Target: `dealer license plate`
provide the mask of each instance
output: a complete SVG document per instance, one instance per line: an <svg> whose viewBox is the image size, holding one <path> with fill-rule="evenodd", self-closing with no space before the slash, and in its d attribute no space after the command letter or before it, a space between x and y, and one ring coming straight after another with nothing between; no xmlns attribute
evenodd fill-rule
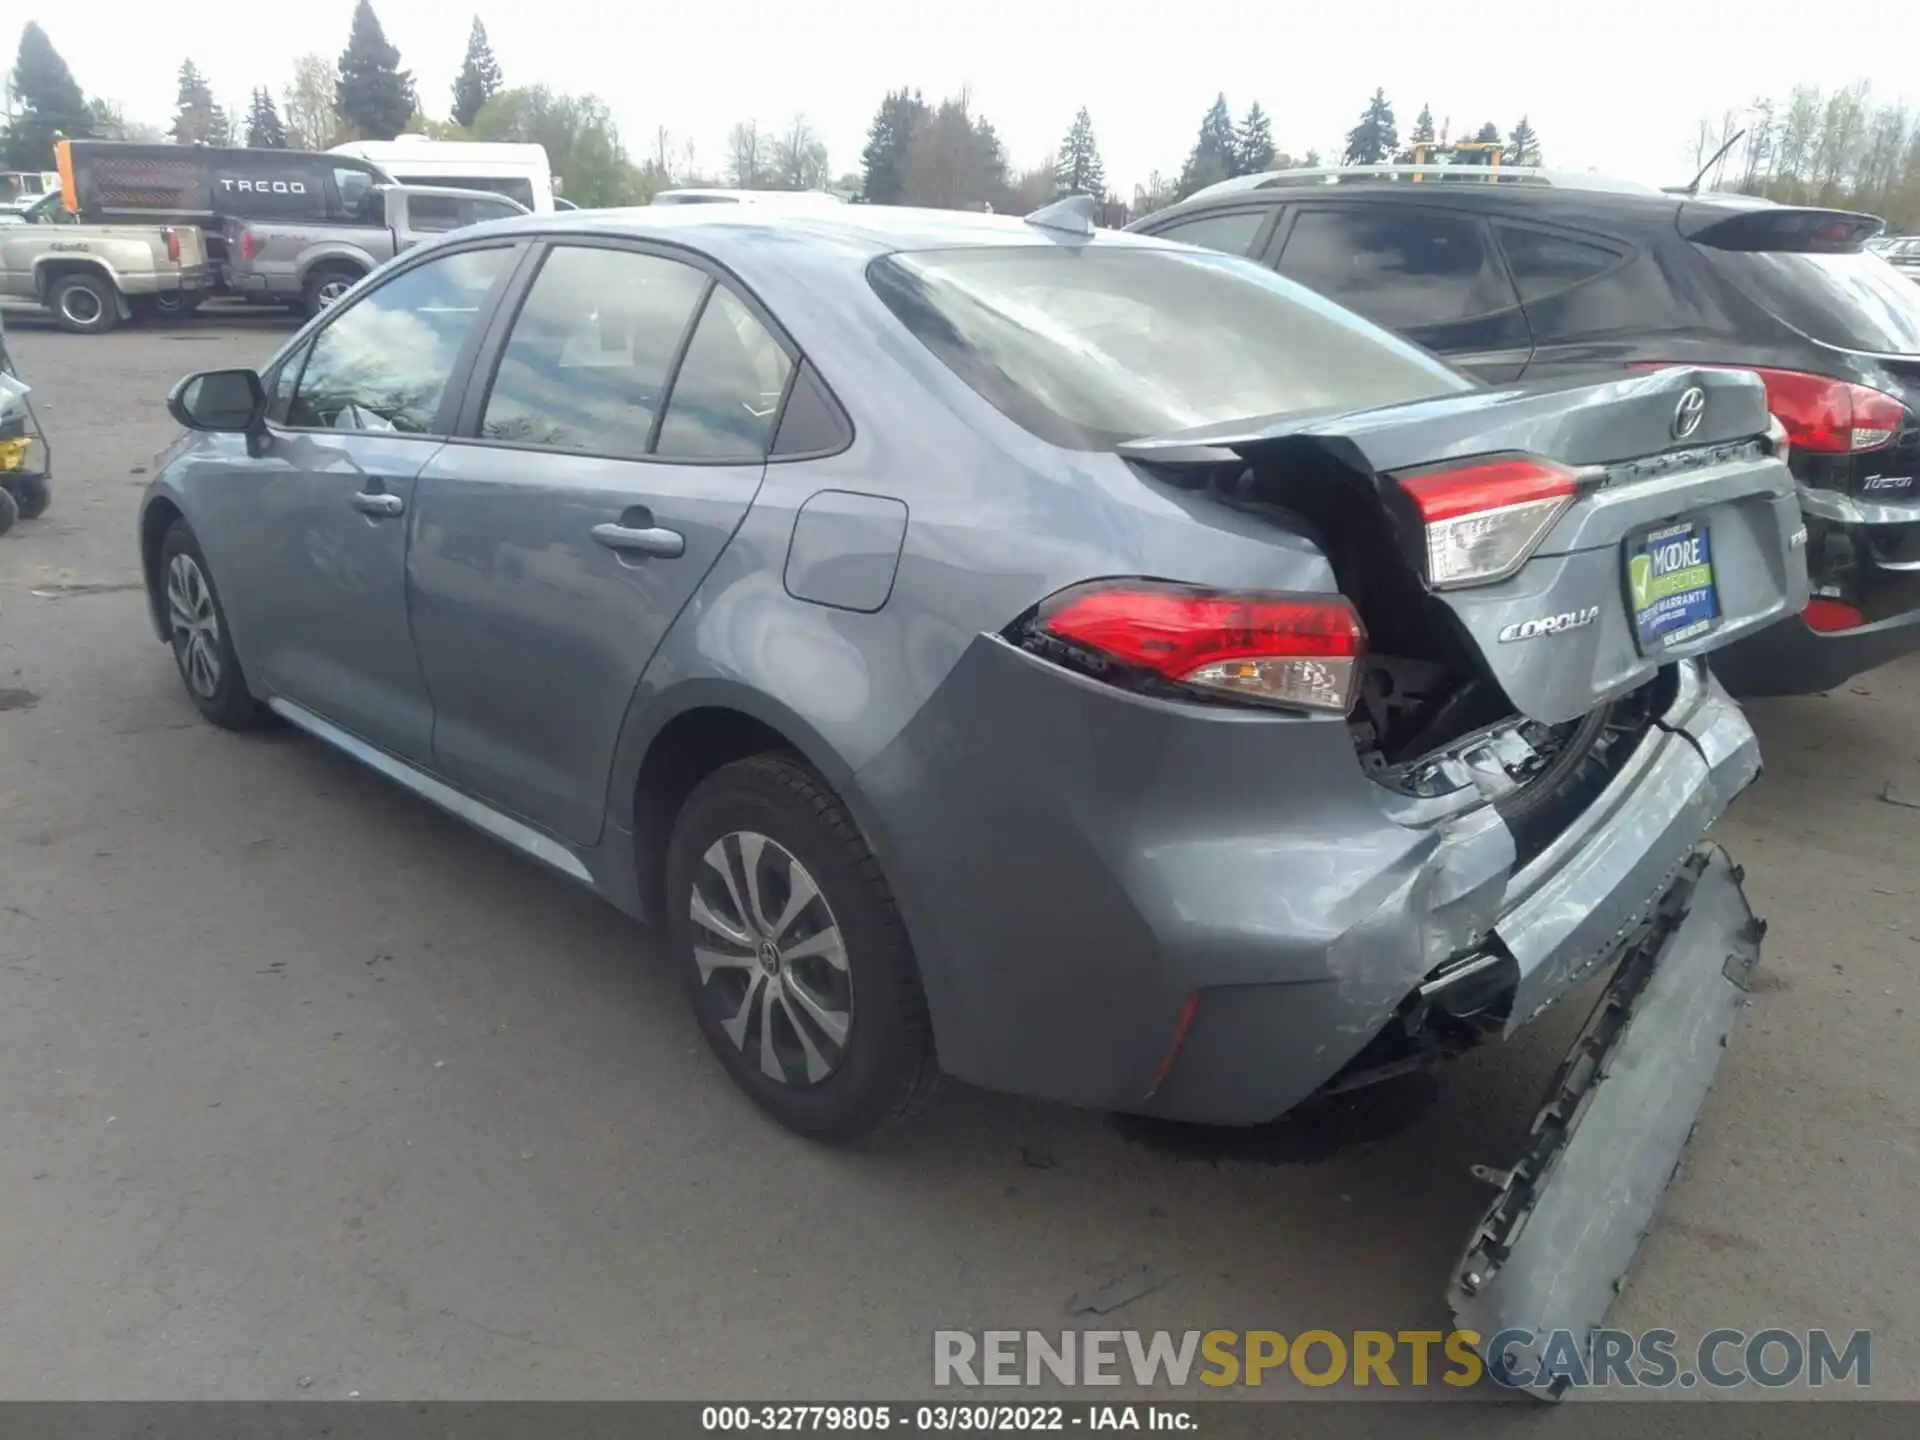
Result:
<svg viewBox="0 0 1920 1440"><path fill-rule="evenodd" d="M1644 654L1680 646L1709 632L1720 618L1708 527L1696 521L1686 521L1639 536L1628 542L1625 555L1627 595L1639 648Z"/></svg>

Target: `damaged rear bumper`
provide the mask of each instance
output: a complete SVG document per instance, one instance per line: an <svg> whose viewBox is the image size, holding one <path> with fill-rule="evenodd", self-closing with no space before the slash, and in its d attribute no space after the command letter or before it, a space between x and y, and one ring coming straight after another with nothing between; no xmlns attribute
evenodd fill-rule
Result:
<svg viewBox="0 0 1920 1440"><path fill-rule="evenodd" d="M1569 1344L1587 1366L1591 1337L1617 1295L1693 1130L1756 965L1765 925L1754 918L1741 888L1741 873L1718 847L1702 846L1691 853L1653 915L1634 933L1580 1038L1550 1084L1527 1152L1502 1178L1502 1190L1475 1231L1449 1286L1449 1301L1459 1326L1477 1332L1490 1373L1501 1383L1553 1397L1567 1384Z"/></svg>

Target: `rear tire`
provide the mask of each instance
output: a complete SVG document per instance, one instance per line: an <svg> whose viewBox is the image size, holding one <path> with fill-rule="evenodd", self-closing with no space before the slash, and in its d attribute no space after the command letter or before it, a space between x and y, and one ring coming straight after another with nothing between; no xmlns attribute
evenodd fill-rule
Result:
<svg viewBox="0 0 1920 1440"><path fill-rule="evenodd" d="M130 298L130 305L138 319L148 323L165 323L181 321L195 315L203 302L203 296L169 292Z"/></svg>
<svg viewBox="0 0 1920 1440"><path fill-rule="evenodd" d="M178 669L191 701L204 717L220 728L241 731L259 728L271 715L250 693L239 660L232 647L230 629L207 563L190 528L181 520L174 521L163 538L157 582Z"/></svg>
<svg viewBox="0 0 1920 1440"><path fill-rule="evenodd" d="M49 291L46 303L61 327L72 333L97 334L113 330L120 324L119 295L114 286L102 277L84 272L65 275L55 280Z"/></svg>
<svg viewBox="0 0 1920 1440"><path fill-rule="evenodd" d="M842 803L820 778L789 756L765 754L724 766L697 786L675 821L667 856L667 899L674 955L707 1042L735 1082L781 1123L803 1135L820 1140L851 1140L908 1117L926 1104L939 1078L929 1019L909 940L881 866Z"/></svg>
<svg viewBox="0 0 1920 1440"><path fill-rule="evenodd" d="M322 265L310 273L302 287L302 308L309 317L316 315L336 302L363 277L364 272L339 265Z"/></svg>

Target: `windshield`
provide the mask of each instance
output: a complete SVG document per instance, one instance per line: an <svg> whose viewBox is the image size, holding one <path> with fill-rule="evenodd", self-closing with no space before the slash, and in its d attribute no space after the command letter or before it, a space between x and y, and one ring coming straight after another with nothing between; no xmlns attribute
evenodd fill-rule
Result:
<svg viewBox="0 0 1920 1440"><path fill-rule="evenodd" d="M1331 408L1365 408L1472 388L1472 382L1412 345L1261 267L1235 258L1188 249L1091 246L956 250L893 255L874 263L869 272L875 291L916 337L979 394L1027 430L1068 449L1103 449L1127 439L1170 433L1228 420Z"/></svg>
<svg viewBox="0 0 1920 1440"><path fill-rule="evenodd" d="M1846 349L1875 353L1920 354L1920 286L1879 255L1864 251L1840 254L1720 250L1702 247L1713 263L1779 319L1817 341Z"/></svg>

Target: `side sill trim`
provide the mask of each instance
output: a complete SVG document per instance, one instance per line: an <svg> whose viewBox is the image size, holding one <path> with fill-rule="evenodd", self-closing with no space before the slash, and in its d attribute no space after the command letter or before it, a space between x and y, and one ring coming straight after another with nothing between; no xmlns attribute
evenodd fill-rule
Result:
<svg viewBox="0 0 1920 1440"><path fill-rule="evenodd" d="M321 740L479 830L583 884L593 887L594 879L586 867L568 848L529 826L457 790L348 733L294 702L277 697L268 701L269 708L295 726Z"/></svg>

